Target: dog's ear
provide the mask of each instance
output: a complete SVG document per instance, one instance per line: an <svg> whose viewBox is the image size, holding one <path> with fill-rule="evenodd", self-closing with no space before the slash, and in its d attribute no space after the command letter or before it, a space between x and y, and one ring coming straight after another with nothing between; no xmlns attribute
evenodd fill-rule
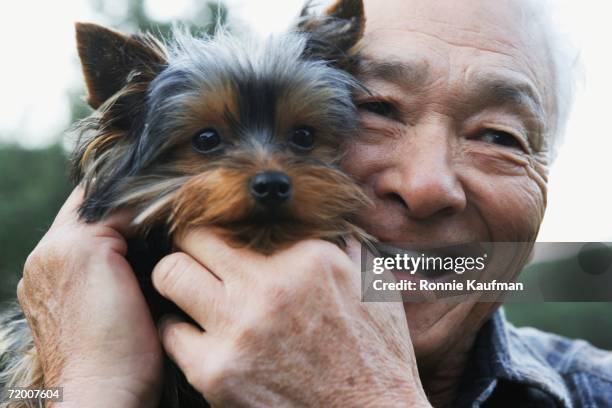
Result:
<svg viewBox="0 0 612 408"><path fill-rule="evenodd" d="M96 109L128 84L131 77L139 76L138 81L150 81L159 72L159 68L164 65L166 60L163 46L150 36L135 35L129 36L95 24L87 23L78 23L75 25L78 51L88 91L88 102L91 107Z"/></svg>
<svg viewBox="0 0 612 408"><path fill-rule="evenodd" d="M77 44L88 93L88 104L95 109L100 108L98 112L78 124L79 136L72 157L72 174L75 181L84 182L86 192L84 203L80 210L81 215L90 221L99 219L110 210L113 196L120 184L116 181L124 179L131 169L137 145L137 140L144 127L146 112L146 98L150 83L167 65L167 55L163 44L150 35L125 35L95 24L76 23Z"/></svg>
<svg viewBox="0 0 612 408"><path fill-rule="evenodd" d="M308 40L305 52L306 57L322 59L341 65L354 53L357 46L363 35L365 27L365 16L363 0L337 0L334 4L327 8L323 14L312 13L311 1L307 3L302 10L297 26L297 30L308 34Z"/></svg>

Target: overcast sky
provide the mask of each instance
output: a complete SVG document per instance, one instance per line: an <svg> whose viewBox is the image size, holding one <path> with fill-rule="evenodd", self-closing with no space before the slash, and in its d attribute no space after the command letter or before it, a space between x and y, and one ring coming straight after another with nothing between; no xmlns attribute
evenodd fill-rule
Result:
<svg viewBox="0 0 612 408"><path fill-rule="evenodd" d="M551 171L549 191L549 205L543 227L539 237L539 241L612 241L612 136L609 121L612 116L610 99L612 94L612 25L610 21L612 2L593 0L554 0L558 5L557 21L580 48L584 67L584 84L578 93L576 105L569 124L567 138ZM76 61L73 26L74 21L93 21L110 24L94 15L85 0L23 0L0 4L0 47L2 54L0 73L0 135L20 135L9 139L29 147L43 146L53 141L49 139L66 127L69 114L65 96L67 89L77 87L82 79ZM259 33L282 30L297 13L304 0L227 0L233 17L247 22ZM192 0L148 0L147 7L153 18L169 20L188 15ZM123 7L124 1L112 0L117 8Z"/></svg>

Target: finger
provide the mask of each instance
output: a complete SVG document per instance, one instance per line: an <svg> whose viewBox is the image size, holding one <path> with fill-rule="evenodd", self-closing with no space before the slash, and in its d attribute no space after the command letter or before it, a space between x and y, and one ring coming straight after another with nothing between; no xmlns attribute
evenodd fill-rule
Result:
<svg viewBox="0 0 612 408"><path fill-rule="evenodd" d="M222 280L239 277L243 275L245 265L253 266L263 256L255 252L246 248L237 248L233 247L223 239L221 235L213 229L207 228L200 228L188 231L176 237L176 244L185 252L191 255L199 262L204 265Z"/></svg>
<svg viewBox="0 0 612 408"><path fill-rule="evenodd" d="M165 351L168 355L188 377L192 377L192 373L194 372L204 359L205 350L209 347L203 347L207 341L207 334L193 325L184 321L176 316L172 315L160 319L159 328L160 340Z"/></svg>
<svg viewBox="0 0 612 408"><path fill-rule="evenodd" d="M55 218L54 225L81 222L85 222L80 218L79 210L83 203L84 199L85 191L82 185L78 185L71 193ZM135 216L134 211L130 209L124 209L114 213L110 216L91 225L107 227L119 232L124 237L128 238L134 236L137 232L137 228L132 223Z"/></svg>
<svg viewBox="0 0 612 408"><path fill-rule="evenodd" d="M224 299L224 290L223 283L214 276L210 271L188 255L184 253L177 252L163 258L155 267L152 274L153 285L160 294L173 302L204 328L214 324L214 317L218 312Z"/></svg>
<svg viewBox="0 0 612 408"><path fill-rule="evenodd" d="M136 235L138 231L138 227L133 223L135 216L134 210L128 209L124 209L114 213L111 216L100 221L100 225L108 227L119 232L123 237L128 238L132 237Z"/></svg>

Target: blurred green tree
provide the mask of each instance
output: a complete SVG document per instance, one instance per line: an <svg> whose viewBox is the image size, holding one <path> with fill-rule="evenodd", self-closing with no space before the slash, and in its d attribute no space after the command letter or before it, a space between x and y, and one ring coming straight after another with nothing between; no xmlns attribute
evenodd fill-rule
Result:
<svg viewBox="0 0 612 408"><path fill-rule="evenodd" d="M14 146L7 146L0 149L0 277L2 284L0 288L0 300L13 297L18 275L25 259L52 221L70 189L67 175L65 154L60 146L55 145L48 148L36 150L27 150Z"/></svg>

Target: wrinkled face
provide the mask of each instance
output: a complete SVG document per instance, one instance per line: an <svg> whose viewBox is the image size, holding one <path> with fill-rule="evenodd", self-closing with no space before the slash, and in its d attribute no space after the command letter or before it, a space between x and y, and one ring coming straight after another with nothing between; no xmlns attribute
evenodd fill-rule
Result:
<svg viewBox="0 0 612 408"><path fill-rule="evenodd" d="M374 95L361 95L358 101L364 130L345 161L345 169L365 184L367 192L375 202L375 206L362 212L360 219L366 230L385 242L412 248L434 248L450 244L485 241L534 241L545 210L549 123L554 123L550 77L542 35L516 1L489 1L369 0L365 2L367 20L360 78ZM406 303L405 309L419 362L425 364L472 335L497 306L492 304L465 302L460 304ZM522 266L528 253L521 253L518 264Z"/></svg>

